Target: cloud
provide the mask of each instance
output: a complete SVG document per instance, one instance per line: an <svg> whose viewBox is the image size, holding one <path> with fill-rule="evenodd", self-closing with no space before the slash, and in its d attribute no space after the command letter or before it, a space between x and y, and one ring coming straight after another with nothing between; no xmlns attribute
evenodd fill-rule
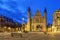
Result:
<svg viewBox="0 0 60 40"><path fill-rule="evenodd" d="M21 13L25 13L26 11L26 9L24 7L20 6L17 7L17 8Z"/></svg>

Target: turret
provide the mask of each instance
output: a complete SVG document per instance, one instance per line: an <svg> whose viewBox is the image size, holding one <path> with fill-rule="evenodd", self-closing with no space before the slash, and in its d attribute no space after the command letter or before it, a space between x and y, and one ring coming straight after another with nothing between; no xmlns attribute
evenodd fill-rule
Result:
<svg viewBox="0 0 60 40"><path fill-rule="evenodd" d="M28 9L28 18L30 21L30 6Z"/></svg>
<svg viewBox="0 0 60 40"><path fill-rule="evenodd" d="M46 14L47 12L45 7L44 12L44 17L46 20Z"/></svg>
<svg viewBox="0 0 60 40"><path fill-rule="evenodd" d="M27 24L26 31L30 31L31 29L31 21L30 17L31 19L30 14L30 7L28 7L28 19Z"/></svg>
<svg viewBox="0 0 60 40"><path fill-rule="evenodd" d="M44 31L46 31L46 22L47 22L46 20L47 16L46 18L47 15L46 14L47 12L45 7L44 12Z"/></svg>

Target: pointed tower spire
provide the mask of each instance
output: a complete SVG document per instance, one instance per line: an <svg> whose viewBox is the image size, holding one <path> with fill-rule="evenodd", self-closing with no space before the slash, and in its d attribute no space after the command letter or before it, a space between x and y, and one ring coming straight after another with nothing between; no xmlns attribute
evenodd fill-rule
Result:
<svg viewBox="0 0 60 40"><path fill-rule="evenodd" d="M44 8L44 29L46 32L46 12L47 14L46 8Z"/></svg>
<svg viewBox="0 0 60 40"><path fill-rule="evenodd" d="M28 7L28 16L30 19L30 7Z"/></svg>
<svg viewBox="0 0 60 40"><path fill-rule="evenodd" d="M44 12L47 12L46 8L44 8Z"/></svg>
<svg viewBox="0 0 60 40"><path fill-rule="evenodd" d="M30 7L28 7L28 18L26 30L29 31L31 30L31 20L30 17L31 19L30 14L31 14L30 11Z"/></svg>
<svg viewBox="0 0 60 40"><path fill-rule="evenodd" d="M28 19L30 19L30 14L31 16L30 11L30 7L28 7Z"/></svg>
<svg viewBox="0 0 60 40"><path fill-rule="evenodd" d="M44 18L46 18L47 12L46 8L44 8Z"/></svg>
<svg viewBox="0 0 60 40"><path fill-rule="evenodd" d="M46 16L47 11L45 7L44 9L44 17L46 17Z"/></svg>
<svg viewBox="0 0 60 40"><path fill-rule="evenodd" d="M30 7L28 7L28 12L30 12Z"/></svg>

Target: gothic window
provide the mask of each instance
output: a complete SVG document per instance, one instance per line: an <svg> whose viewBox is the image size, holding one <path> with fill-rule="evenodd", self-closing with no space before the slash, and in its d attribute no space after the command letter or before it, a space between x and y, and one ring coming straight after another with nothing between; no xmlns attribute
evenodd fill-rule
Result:
<svg viewBox="0 0 60 40"><path fill-rule="evenodd" d="M39 21L39 19L36 19L36 23L40 22Z"/></svg>

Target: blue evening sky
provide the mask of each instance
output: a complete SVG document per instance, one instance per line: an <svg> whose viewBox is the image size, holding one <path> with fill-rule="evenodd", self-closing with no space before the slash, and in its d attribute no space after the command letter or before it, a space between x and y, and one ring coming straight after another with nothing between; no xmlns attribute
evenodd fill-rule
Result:
<svg viewBox="0 0 60 40"><path fill-rule="evenodd" d="M30 5L31 11L31 17L33 17L37 9L38 9L43 17L44 13L44 8L48 9L47 10L47 24L51 24L52 22L52 15L54 12L54 11L59 9L60 7L60 0L0 0L0 16L1 14L7 17L11 18L16 22L22 23L22 18L24 18L24 21L27 22L28 15L26 14L28 14L27 11L29 10L27 10Z"/></svg>

